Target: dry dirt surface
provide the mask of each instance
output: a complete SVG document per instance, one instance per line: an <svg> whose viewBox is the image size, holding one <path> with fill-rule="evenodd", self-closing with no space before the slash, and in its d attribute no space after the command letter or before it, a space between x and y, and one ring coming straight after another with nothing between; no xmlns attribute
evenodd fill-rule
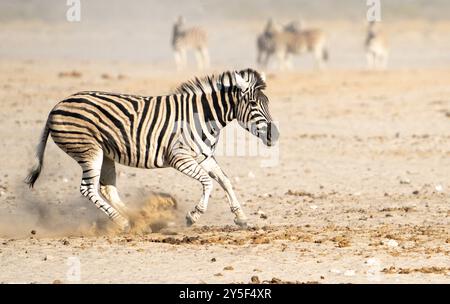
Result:
<svg viewBox="0 0 450 304"><path fill-rule="evenodd" d="M224 192L216 185L207 212L194 227L185 228L184 213L195 205L201 194L197 183L171 169L141 170L119 166L119 188L124 201L144 211L138 213L141 223L151 224L152 232L141 230L121 235L112 230L101 212L79 194L80 168L49 140L43 172L34 190L28 190L22 182L33 159L34 148L48 113L57 101L76 91L91 89L150 95L167 93L181 81L192 77L187 73L174 76L168 72L152 72L152 66L117 64L113 66L83 62L67 65L61 62L0 61L0 143L1 151L0 198L0 282L85 283L131 282L158 283L229 283L233 282L304 283L450 283L450 196L450 69L394 69L384 72L338 70L289 72L284 74L269 72L267 92L273 116L279 121L281 135L277 165L270 167L261 167L261 156L220 156L219 161L230 177L252 225L247 230L234 227Z"/></svg>

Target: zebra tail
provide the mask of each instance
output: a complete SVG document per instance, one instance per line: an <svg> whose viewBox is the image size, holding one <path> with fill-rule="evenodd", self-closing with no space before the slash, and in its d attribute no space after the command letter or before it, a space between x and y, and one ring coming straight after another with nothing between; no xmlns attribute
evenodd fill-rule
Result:
<svg viewBox="0 0 450 304"><path fill-rule="evenodd" d="M49 133L48 121L47 121L43 130L41 134L40 141L36 149L36 153L35 164L31 170L30 171L29 175L26 177L25 182L31 188L33 188L34 184L38 178L43 167L44 154Z"/></svg>

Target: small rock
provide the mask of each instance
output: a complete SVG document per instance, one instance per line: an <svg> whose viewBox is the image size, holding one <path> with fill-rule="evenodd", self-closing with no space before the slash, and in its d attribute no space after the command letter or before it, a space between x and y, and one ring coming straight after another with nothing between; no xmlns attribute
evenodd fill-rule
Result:
<svg viewBox="0 0 450 304"><path fill-rule="evenodd" d="M380 261L378 259L374 258L369 258L368 260L367 258L366 264L370 266L378 266L380 265Z"/></svg>
<svg viewBox="0 0 450 304"><path fill-rule="evenodd" d="M259 277L257 276L252 276L251 278L251 282L255 284L259 284L261 283Z"/></svg>
<svg viewBox="0 0 450 304"><path fill-rule="evenodd" d="M235 269L231 266L226 266L226 268L225 266L223 270L225 270L230 271Z"/></svg>
<svg viewBox="0 0 450 304"><path fill-rule="evenodd" d="M316 205L310 205L309 207L314 210L318 208L318 206Z"/></svg>
<svg viewBox="0 0 450 304"><path fill-rule="evenodd" d="M390 239L385 242L383 243L390 247L396 247L398 246L398 242L392 239Z"/></svg>
<svg viewBox="0 0 450 304"><path fill-rule="evenodd" d="M54 279L53 284L62 284L62 281L58 279L56 280L55 281Z"/></svg>
<svg viewBox="0 0 450 304"><path fill-rule="evenodd" d="M261 211L263 210L258 210L257 213L260 217L260 218L265 219L269 218L268 217L265 212Z"/></svg>
<svg viewBox="0 0 450 304"><path fill-rule="evenodd" d="M216 258L212 258L211 261L212 262L216 262Z"/></svg>
<svg viewBox="0 0 450 304"><path fill-rule="evenodd" d="M414 190L412 193L412 194L417 195L419 194L419 191L418 190Z"/></svg>
<svg viewBox="0 0 450 304"><path fill-rule="evenodd" d="M48 261L53 259L53 257L49 255L46 255L43 259L44 261Z"/></svg>
<svg viewBox="0 0 450 304"><path fill-rule="evenodd" d="M443 186L440 184L438 184L435 186L435 190L438 192L443 192Z"/></svg>
<svg viewBox="0 0 450 304"><path fill-rule="evenodd" d="M354 276L356 274L354 270L347 270L344 272L344 276Z"/></svg>
<svg viewBox="0 0 450 304"><path fill-rule="evenodd" d="M37 234L36 233L36 230L31 230L30 234L31 233L33 235Z"/></svg>
<svg viewBox="0 0 450 304"><path fill-rule="evenodd" d="M409 184L412 182L407 178L404 178L400 179L400 184Z"/></svg>
<svg viewBox="0 0 450 304"><path fill-rule="evenodd" d="M213 275L215 276L224 276L220 273L216 273L216 274Z"/></svg>

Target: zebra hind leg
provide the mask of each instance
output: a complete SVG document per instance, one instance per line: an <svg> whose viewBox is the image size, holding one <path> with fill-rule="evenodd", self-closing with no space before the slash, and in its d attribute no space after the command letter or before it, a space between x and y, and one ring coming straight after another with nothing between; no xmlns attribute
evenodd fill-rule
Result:
<svg viewBox="0 0 450 304"><path fill-rule="evenodd" d="M110 219L124 231L129 231L129 220L125 217L117 210L103 199L99 194L99 187L101 171L103 160L103 153L101 150L97 153L91 153L89 158L78 158L78 162L82 168L83 171L80 189L81 194L86 197L105 213L107 214Z"/></svg>
<svg viewBox="0 0 450 304"><path fill-rule="evenodd" d="M195 54L197 65L198 70L203 70L205 66L205 64L203 56L201 49L196 49L195 52Z"/></svg>
<svg viewBox="0 0 450 304"><path fill-rule="evenodd" d="M103 157L103 161L101 169L100 180L100 191L104 198L114 207L122 214L129 214L129 211L127 207L120 198L116 185L116 176L115 165L114 161L106 157Z"/></svg>

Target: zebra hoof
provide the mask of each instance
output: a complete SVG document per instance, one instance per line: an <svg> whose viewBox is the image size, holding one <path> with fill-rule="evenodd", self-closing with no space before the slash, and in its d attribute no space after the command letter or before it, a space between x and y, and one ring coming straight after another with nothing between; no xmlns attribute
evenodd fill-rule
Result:
<svg viewBox="0 0 450 304"><path fill-rule="evenodd" d="M247 228L248 226L247 219L237 218L237 216L234 220L234 223L241 228Z"/></svg>
<svg viewBox="0 0 450 304"><path fill-rule="evenodd" d="M186 225L189 227L193 225L196 221L192 214L192 212L188 212L186 215Z"/></svg>
<svg viewBox="0 0 450 304"><path fill-rule="evenodd" d="M125 234L130 232L131 228L130 222L126 219L124 217L123 219L119 219L114 221L114 222L117 226L121 233Z"/></svg>

